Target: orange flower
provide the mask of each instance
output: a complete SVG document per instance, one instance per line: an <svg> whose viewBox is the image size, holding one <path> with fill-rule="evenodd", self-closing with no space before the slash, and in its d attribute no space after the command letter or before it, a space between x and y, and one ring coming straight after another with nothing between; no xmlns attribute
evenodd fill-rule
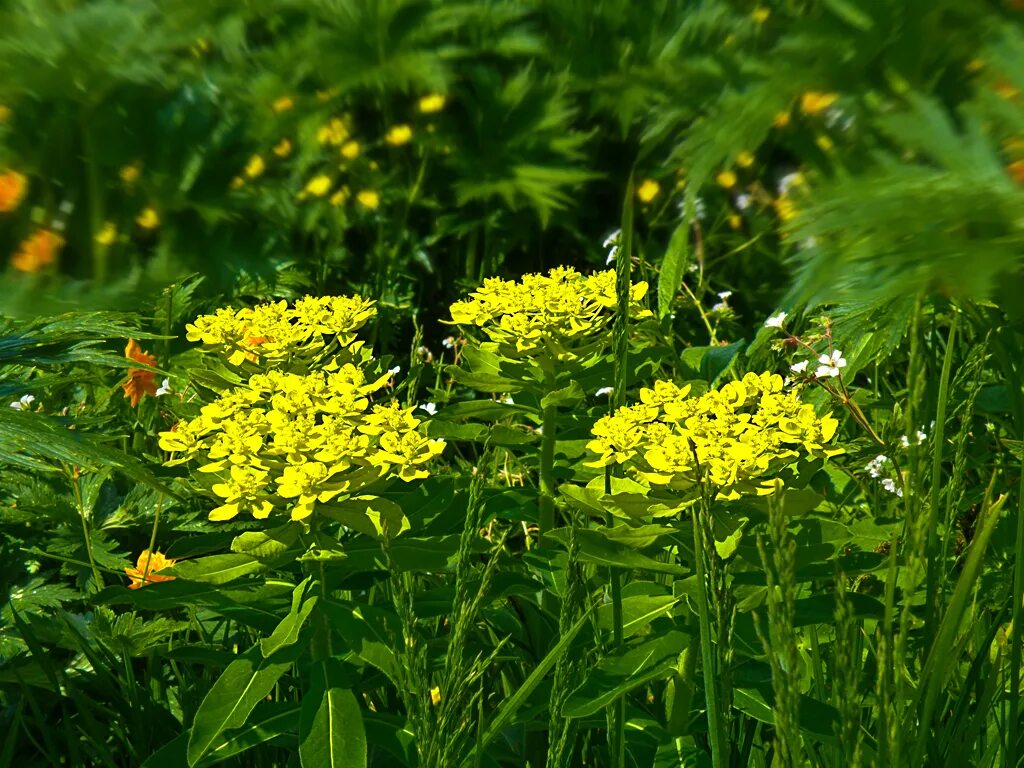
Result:
<svg viewBox="0 0 1024 768"><path fill-rule="evenodd" d="M152 371L130 367L128 371L128 381L122 385L126 397L130 399L132 408L136 407L145 394L155 397L157 389L155 380L156 374ZM134 339L130 339L125 349L125 357L130 360L154 367L157 361L155 357L145 352Z"/></svg>
<svg viewBox="0 0 1024 768"><path fill-rule="evenodd" d="M44 267L54 262L56 251L65 244L63 238L49 229L39 229L21 244L20 249L12 258L11 263L14 268L23 272L38 272Z"/></svg>
<svg viewBox="0 0 1024 768"><path fill-rule="evenodd" d="M148 548L139 555L135 568L126 568L125 572L131 578L130 589L136 589L151 583L174 580L176 577L167 575L161 576L157 572L174 565L176 561L157 551L151 553Z"/></svg>
<svg viewBox="0 0 1024 768"><path fill-rule="evenodd" d="M8 170L0 175L0 212L5 213L15 210L21 202L26 191L27 185L26 176L13 170Z"/></svg>
<svg viewBox="0 0 1024 768"><path fill-rule="evenodd" d="M1014 161L1007 166L1007 169L1014 181L1018 184L1024 184L1024 160L1019 159Z"/></svg>

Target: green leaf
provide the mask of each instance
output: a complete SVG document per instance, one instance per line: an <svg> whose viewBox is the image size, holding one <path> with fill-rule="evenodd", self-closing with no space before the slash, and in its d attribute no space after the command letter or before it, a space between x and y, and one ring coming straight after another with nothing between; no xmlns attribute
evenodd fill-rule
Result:
<svg viewBox="0 0 1024 768"><path fill-rule="evenodd" d="M166 573L185 580L203 582L215 585L223 584L264 569L264 564L248 555L242 554L223 554L204 557L193 560L182 561L167 569Z"/></svg>
<svg viewBox="0 0 1024 768"><path fill-rule="evenodd" d="M291 609L269 637L260 640L259 644L263 658L269 658L276 652L297 642L301 630L317 603L318 599L316 595L306 596L310 581L308 576L303 582L296 586L293 592Z"/></svg>
<svg viewBox="0 0 1024 768"><path fill-rule="evenodd" d="M671 562L663 562L647 556L628 546L610 540L597 530L579 529L576 534L582 560L605 566L664 573L675 575L690 575L690 570ZM548 536L566 546L569 531L564 527L549 532Z"/></svg>
<svg viewBox="0 0 1024 768"><path fill-rule="evenodd" d="M677 596L667 595L631 595L622 599L623 636L628 637L641 631L655 619L661 616L666 616L681 598ZM597 624L600 629L611 630L613 625L614 606L610 603L599 606L597 610Z"/></svg>
<svg viewBox="0 0 1024 768"><path fill-rule="evenodd" d="M551 407L570 407L576 405L585 400L586 395L579 383L573 379L569 385L563 388L550 392L542 397L541 402L542 410Z"/></svg>
<svg viewBox="0 0 1024 768"><path fill-rule="evenodd" d="M586 679L568 698L563 709L563 714L569 717L585 717L603 709L620 696L648 682L665 676L674 669L679 655L689 643L689 636L675 629L663 635L635 646L619 649L602 659L588 675Z"/></svg>
<svg viewBox="0 0 1024 768"><path fill-rule="evenodd" d="M320 608L326 613L333 628L343 640L347 649L364 661L380 670L397 685L396 658L390 641L384 613L369 606L360 606L324 600Z"/></svg>
<svg viewBox="0 0 1024 768"><path fill-rule="evenodd" d="M337 660L328 658L313 667L312 687L303 697L300 725L299 757L302 768L365 768L367 764L367 741L360 707L353 692L342 685L344 676Z"/></svg>
<svg viewBox="0 0 1024 768"><path fill-rule="evenodd" d="M283 653L268 659L261 655L259 645L255 645L228 666L214 684L198 708L190 732L187 754L188 766L195 766L207 753L225 730L242 727L255 706L269 694L279 679L291 666L298 654L298 646L292 646Z"/></svg>
<svg viewBox="0 0 1024 768"><path fill-rule="evenodd" d="M231 551L237 554L243 554L261 561L275 560L285 553L298 541L302 528L301 524L290 522L282 526L265 531L254 531L242 533L231 542Z"/></svg>
<svg viewBox="0 0 1024 768"><path fill-rule="evenodd" d="M687 208L687 213L673 233L663 260L658 280L658 311L659 317L663 318L669 314L674 300L689 262L689 235L692 218Z"/></svg>
<svg viewBox="0 0 1024 768"><path fill-rule="evenodd" d="M740 339L726 346L694 347L688 348L682 353L681 360L683 364L689 368L693 375L713 385L718 379L729 367L735 358L747 343L744 339Z"/></svg>

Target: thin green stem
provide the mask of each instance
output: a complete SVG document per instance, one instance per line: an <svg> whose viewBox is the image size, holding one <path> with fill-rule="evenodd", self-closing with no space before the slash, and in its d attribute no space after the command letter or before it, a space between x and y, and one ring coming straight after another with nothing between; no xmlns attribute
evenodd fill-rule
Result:
<svg viewBox="0 0 1024 768"><path fill-rule="evenodd" d="M722 734L722 722L719 697L717 672L712 644L709 604L709 586L706 579L704 560L706 546L698 511L698 506L694 505L691 510L691 517L693 529L694 563L697 581L697 597L705 696L713 768L725 768L726 764Z"/></svg>
<svg viewBox="0 0 1024 768"><path fill-rule="evenodd" d="M932 473L927 528L926 558L927 562L926 591L926 645L930 647L938 618L939 545L938 538L938 513L941 493L942 463L945 434L945 427L950 378L958 325L959 315L954 315L949 331L939 386L933 441Z"/></svg>
<svg viewBox="0 0 1024 768"><path fill-rule="evenodd" d="M539 536L542 542L543 537L555 527L555 514L554 501L556 490L554 474L554 458L557 424L557 405L551 404L543 408L542 415L539 478L540 487L539 504ZM545 393L550 394L556 387L556 375L553 368L545 365Z"/></svg>
<svg viewBox="0 0 1024 768"><path fill-rule="evenodd" d="M103 588L104 584L94 558L84 504L79 483L79 477L77 468L71 468L69 475L82 527L84 543L89 563L93 574L95 590L99 591Z"/></svg>

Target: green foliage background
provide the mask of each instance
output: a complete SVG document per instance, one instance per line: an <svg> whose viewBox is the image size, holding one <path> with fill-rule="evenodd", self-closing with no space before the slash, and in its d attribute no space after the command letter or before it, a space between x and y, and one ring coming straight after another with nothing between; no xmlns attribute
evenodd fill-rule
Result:
<svg viewBox="0 0 1024 768"><path fill-rule="evenodd" d="M1024 10L1016 0L786 0L782 2L629 0L5 0L0 7L0 170L24 174L28 191L0 221L0 578L0 765L498 766L1021 765L1024 759L1020 705L1024 576L1022 327L1024 170ZM439 405L430 433L450 440L444 469L418 487L389 489L383 498L407 515L412 528L392 541L348 532L319 574L300 564L288 525L245 549L246 523L212 524L179 470L164 467L155 435L176 420L167 399L148 398L134 411L122 397L125 339L139 339L179 393L206 370L182 330L198 313L274 299L356 292L378 299L379 317L366 335L385 364L403 366L395 396ZM598 476L582 464L591 425L609 409L600 386L622 404L659 376L710 387L749 371L784 371L803 354L763 321L781 310L801 338L823 329L847 358L842 396L812 387L806 399L842 414L846 459L805 468L780 503L717 508L708 518L634 519L617 527L570 490ZM649 281L655 319L641 327L619 321L609 347L587 372L560 371L556 389L527 391L511 406L473 389L504 393L518 369L446 345L448 305L491 275L515 276L560 265L603 269L617 229L619 275ZM128 592L123 575L155 531L184 567L176 581ZM42 227L64 237L54 262L25 273L14 265L23 240ZM905 495L888 494L864 469L878 452L898 457ZM561 524L541 546L530 529L548 496ZM319 133L340 118L359 155L347 158ZM385 139L395 125L409 125L413 139L396 147ZM444 109L424 114L419 99L443 93ZM331 741L333 717L349 725L344 744ZM323 174L331 189L318 197L306 185ZM38 411L5 407L31 393ZM324 632L345 651L323 652ZM926 442L900 445L922 429Z"/></svg>

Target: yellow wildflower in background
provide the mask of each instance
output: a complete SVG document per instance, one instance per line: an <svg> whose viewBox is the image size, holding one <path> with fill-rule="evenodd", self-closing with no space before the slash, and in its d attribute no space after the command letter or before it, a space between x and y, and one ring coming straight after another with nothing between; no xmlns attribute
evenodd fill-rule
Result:
<svg viewBox="0 0 1024 768"><path fill-rule="evenodd" d="M436 113L442 110L446 103L446 98L443 94L433 93L421 98L418 103L419 111L424 114L429 114Z"/></svg>
<svg viewBox="0 0 1024 768"><path fill-rule="evenodd" d="M249 179L254 179L262 175L266 167L264 160L259 154L254 154L249 160L245 168L245 174Z"/></svg>
<svg viewBox="0 0 1024 768"><path fill-rule="evenodd" d="M294 100L289 96L282 96L275 100L271 105L274 112L281 113L289 110L294 107Z"/></svg>
<svg viewBox="0 0 1024 768"><path fill-rule="evenodd" d="M12 114L12 110L8 107L4 105L0 105L0 124L6 123L10 118Z"/></svg>
<svg viewBox="0 0 1024 768"><path fill-rule="evenodd" d="M126 568L125 572L130 578L129 589L137 589L151 583L170 581L177 577L167 575L159 575L158 572L174 565L176 560L167 557L158 551L151 553L148 548L139 555L135 568Z"/></svg>
<svg viewBox="0 0 1024 768"><path fill-rule="evenodd" d="M790 112L781 112L776 115L773 120L773 127L778 128L784 128L789 125L791 118Z"/></svg>
<svg viewBox="0 0 1024 768"><path fill-rule="evenodd" d="M336 207L343 205L348 199L349 195L349 191L347 187L342 187L331 196L329 200L330 204Z"/></svg>
<svg viewBox="0 0 1024 768"><path fill-rule="evenodd" d="M748 168L752 166L754 162L754 157L750 152L743 150L737 155L736 162L737 165L742 168Z"/></svg>
<svg viewBox="0 0 1024 768"><path fill-rule="evenodd" d="M138 162L123 166L119 171L119 177L125 184L130 185L134 183L139 178L141 170L139 163Z"/></svg>
<svg viewBox="0 0 1024 768"><path fill-rule="evenodd" d="M340 152L343 157L350 160L357 158L360 153L360 146L359 142L352 140L342 145Z"/></svg>
<svg viewBox="0 0 1024 768"><path fill-rule="evenodd" d="M18 251L12 258L11 263L16 270L29 273L37 272L50 264L54 263L57 251L65 244L61 236L48 229L39 229L28 238L22 242Z"/></svg>
<svg viewBox="0 0 1024 768"><path fill-rule="evenodd" d="M770 9L762 7L757 7L752 12L751 16L756 23L763 24L770 17Z"/></svg>
<svg viewBox="0 0 1024 768"><path fill-rule="evenodd" d="M660 193L660 184L654 180L649 178L644 180L636 190L636 194L640 201L648 205Z"/></svg>
<svg viewBox="0 0 1024 768"><path fill-rule="evenodd" d="M729 189L733 188L737 183L737 176L732 170L725 170L718 174L716 178L717 182L722 186Z"/></svg>
<svg viewBox="0 0 1024 768"><path fill-rule="evenodd" d="M830 152L834 147L834 143L829 136L823 134L816 137L815 142L820 149L825 152Z"/></svg>
<svg viewBox="0 0 1024 768"><path fill-rule="evenodd" d="M371 210L374 210L378 208L380 204L380 198L379 193L373 190L362 190L357 195L357 201L363 206Z"/></svg>
<svg viewBox="0 0 1024 768"><path fill-rule="evenodd" d="M349 134L348 129L344 121L340 118L333 118L318 130L317 137L319 143L335 146L339 146L348 138Z"/></svg>
<svg viewBox="0 0 1024 768"><path fill-rule="evenodd" d="M784 222L792 220L797 214L795 205L791 199L787 196L783 195L776 199L774 203L774 207L779 218Z"/></svg>
<svg viewBox="0 0 1024 768"><path fill-rule="evenodd" d="M0 175L0 212L5 213L17 209L23 199L27 189L27 178L22 174L13 170L8 170Z"/></svg>
<svg viewBox="0 0 1024 768"><path fill-rule="evenodd" d="M275 155L282 158L289 156L292 151L292 143L288 138L283 138L274 146L272 150Z"/></svg>
<svg viewBox="0 0 1024 768"><path fill-rule="evenodd" d="M148 230L152 230L156 228L160 225L160 218L156 211L153 207L146 207L136 218L136 223L142 228Z"/></svg>
<svg viewBox="0 0 1024 768"><path fill-rule="evenodd" d="M432 705L436 706L441 703L441 691L439 686L436 686L430 689L430 693L431 701Z"/></svg>
<svg viewBox="0 0 1024 768"><path fill-rule="evenodd" d="M803 112L808 115L817 115L832 106L838 99L838 94L829 92L808 91L801 96L800 103L800 107Z"/></svg>
<svg viewBox="0 0 1024 768"><path fill-rule="evenodd" d="M322 197L328 192L332 184L332 179L324 173L311 179L306 185L304 189L304 193L318 197Z"/></svg>
<svg viewBox="0 0 1024 768"><path fill-rule="evenodd" d="M400 146L408 143L411 139L413 134L412 129L408 124L401 124L392 127L387 133L385 137L386 142L393 146Z"/></svg>
<svg viewBox="0 0 1024 768"><path fill-rule="evenodd" d="M230 190L235 190L239 189L244 186L245 182L244 178L240 176L236 176L230 181L229 186Z"/></svg>
<svg viewBox="0 0 1024 768"><path fill-rule="evenodd" d="M115 242L117 235L117 229L113 222L107 221L96 235L95 240L99 245L108 246Z"/></svg>

